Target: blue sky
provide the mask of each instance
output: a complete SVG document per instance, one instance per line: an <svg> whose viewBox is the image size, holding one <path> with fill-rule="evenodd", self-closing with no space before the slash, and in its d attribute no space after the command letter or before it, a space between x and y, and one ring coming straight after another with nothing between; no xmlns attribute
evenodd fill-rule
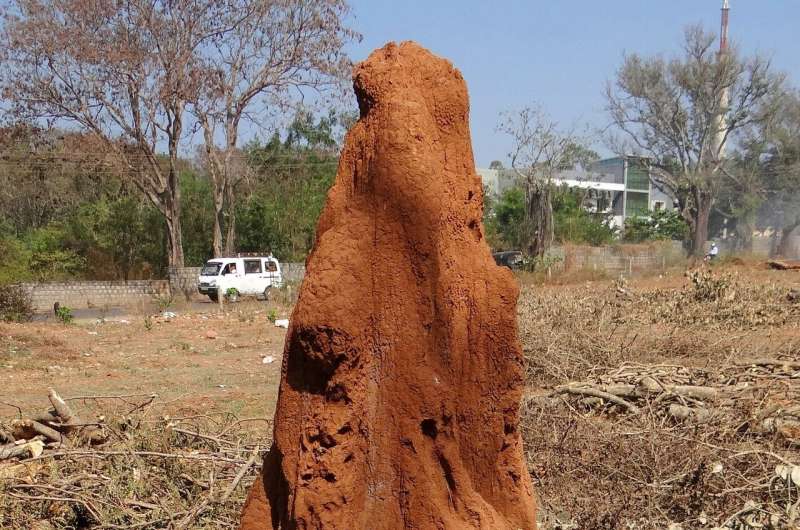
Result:
<svg viewBox="0 0 800 530"><path fill-rule="evenodd" d="M606 81L612 77L625 51L649 54L678 52L685 26L700 22L717 33L719 26L721 0L530 0L506 1L448 0L410 1L350 0L354 13L353 25L364 37L361 43L351 46L351 55L357 62L388 41L414 40L454 63L465 77L471 98L471 127L476 163L485 167L493 159L505 160L509 149L508 138L495 130L500 112L538 101L561 124L587 123L594 127L606 126L602 93ZM797 29L800 22L800 0L731 0L731 38L745 53L760 52L772 58L775 67L785 72L795 86L800 85L800 40Z"/></svg>

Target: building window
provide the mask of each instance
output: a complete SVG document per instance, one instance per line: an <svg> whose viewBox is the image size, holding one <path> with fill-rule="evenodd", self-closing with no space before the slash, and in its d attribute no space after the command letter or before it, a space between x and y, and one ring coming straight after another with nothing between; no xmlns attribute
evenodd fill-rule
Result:
<svg viewBox="0 0 800 530"><path fill-rule="evenodd" d="M626 197L626 216L630 217L633 216L644 216L648 215L649 209L649 194L640 192L627 192Z"/></svg>
<svg viewBox="0 0 800 530"><path fill-rule="evenodd" d="M626 188L628 189L644 191L650 191L650 181L649 172L645 164L636 160L629 160L627 171Z"/></svg>
<svg viewBox="0 0 800 530"><path fill-rule="evenodd" d="M665 208L665 202L663 201L658 201L658 200L653 202L653 210L656 211L663 211Z"/></svg>

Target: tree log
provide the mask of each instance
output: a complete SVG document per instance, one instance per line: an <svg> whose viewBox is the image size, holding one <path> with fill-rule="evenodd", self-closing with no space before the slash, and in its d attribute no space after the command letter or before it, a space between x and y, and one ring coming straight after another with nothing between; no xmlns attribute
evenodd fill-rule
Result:
<svg viewBox="0 0 800 530"><path fill-rule="evenodd" d="M51 388L48 393L48 397L54 409L56 414L60 419L63 425L69 430L72 424L80 424L81 422L80 418L76 415L62 398L58 394L55 390Z"/></svg>
<svg viewBox="0 0 800 530"><path fill-rule="evenodd" d="M65 435L47 426L35 421L27 419L21 420L13 420L11 424L15 438L20 439L29 439L39 435L51 441L61 443L62 445L69 446L68 442Z"/></svg>
<svg viewBox="0 0 800 530"><path fill-rule="evenodd" d="M44 444L40 439L35 439L25 443L19 444L11 444L0 446L0 460L9 459L19 457L35 457L41 454Z"/></svg>
<svg viewBox="0 0 800 530"><path fill-rule="evenodd" d="M682 420L687 420L691 419L697 422L704 423L710 420L713 414L709 410L700 408L696 408L675 404L671 404L668 408L668 413L672 418Z"/></svg>
<svg viewBox="0 0 800 530"><path fill-rule="evenodd" d="M595 397L600 398L621 406L627 409L631 412L635 414L639 413L639 408L633 404L620 397L596 388L566 385L566 386L557 387L554 392L557 394L565 393L574 395Z"/></svg>

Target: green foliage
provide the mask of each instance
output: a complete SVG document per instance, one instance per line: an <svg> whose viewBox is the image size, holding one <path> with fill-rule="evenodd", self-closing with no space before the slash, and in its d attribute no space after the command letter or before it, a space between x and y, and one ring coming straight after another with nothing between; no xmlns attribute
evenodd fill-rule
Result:
<svg viewBox="0 0 800 530"><path fill-rule="evenodd" d="M181 186L182 202L181 221L183 233L183 247L186 266L198 266L203 264L213 253L212 243L213 219L214 214L212 189L209 180L192 172L186 171L181 174ZM160 229L157 233L162 234L164 230Z"/></svg>
<svg viewBox="0 0 800 530"><path fill-rule="evenodd" d="M609 244L614 238L616 234L604 217L589 213L581 205L581 191L563 188L555 190L553 194L553 210L554 232L556 242L597 245ZM527 248L528 244L526 240L525 195L522 189L515 187L508 189L497 199L486 204L485 224L490 245L496 250L515 250Z"/></svg>
<svg viewBox="0 0 800 530"><path fill-rule="evenodd" d="M49 225L32 231L26 236L26 243L30 253L29 269L38 281L48 281L80 276L86 266L86 259L67 245L65 230L57 225Z"/></svg>
<svg viewBox="0 0 800 530"><path fill-rule="evenodd" d="M237 289L233 287L229 287L225 292L226 296L230 298L237 297L239 293Z"/></svg>
<svg viewBox="0 0 800 530"><path fill-rule="evenodd" d="M250 166L254 169L256 184L250 196L237 207L237 234L238 250L245 252L261 252L269 250L283 261L303 261L313 244L317 221L323 206L327 192L333 182L338 161L335 150L336 142L332 136L336 118L322 118L312 127L309 116L300 115L291 128L285 142L275 134L267 144L252 143L245 148Z"/></svg>
<svg viewBox="0 0 800 530"><path fill-rule="evenodd" d="M30 295L27 291L20 286L16 285L0 285L0 321L11 322L26 322L31 320L34 312Z"/></svg>
<svg viewBox="0 0 800 530"><path fill-rule="evenodd" d="M587 212L581 205L583 191L564 188L556 191L553 196L554 231L555 239L563 243L585 244L597 246L611 243L615 237L615 233L604 216Z"/></svg>
<svg viewBox="0 0 800 530"><path fill-rule="evenodd" d="M541 271L545 271L564 260L559 256L548 254L543 255L545 256L526 256L523 261L522 269L530 272Z"/></svg>
<svg viewBox="0 0 800 530"><path fill-rule="evenodd" d="M99 279L120 277L127 280L134 275L145 276L159 269L164 260L163 219L153 206L136 197L129 196L116 198L104 198L97 201L82 204L68 221L70 244L79 250L80 254L87 257L87 275Z"/></svg>
<svg viewBox="0 0 800 530"><path fill-rule="evenodd" d="M87 162L77 162L64 168L40 163L39 157L28 138L15 143L5 138L0 128L0 155L13 156L13 165L0 160L0 183L5 182L8 193L0 197L0 284L24 281L49 281L83 277L102 280L165 277L167 272L166 225L162 214L126 179L101 172ZM316 224L338 164L339 131L353 120L352 116L333 113L318 118L310 112L299 112L283 137L276 134L265 145L254 141L243 150L249 177L241 181L236 191L237 250L244 252L271 251L283 261L303 261L313 244ZM182 161L180 170L181 216L184 255L186 265L201 265L212 255L213 205L212 186L207 178ZM33 173L17 186L18 165Z"/></svg>
<svg viewBox="0 0 800 530"><path fill-rule="evenodd" d="M523 190L515 186L504 191L501 196L493 200L489 194L485 194L485 218L484 223L489 243L493 250L518 250L528 247L525 238L525 198Z"/></svg>
<svg viewBox="0 0 800 530"><path fill-rule="evenodd" d="M26 281L33 279L29 264L30 264L30 251L19 238L15 237L10 225L0 217L0 257L0 285Z"/></svg>
<svg viewBox="0 0 800 530"><path fill-rule="evenodd" d="M628 242L639 243L637 242L660 240L684 240L688 235L689 231L687 223L677 211L658 210L650 212L650 215L645 217L631 217L626 219L625 226L623 233L623 239Z"/></svg>
<svg viewBox="0 0 800 530"><path fill-rule="evenodd" d="M74 319L74 316L70 307L66 306L60 306L56 311L55 315L63 324L68 325L72 323Z"/></svg>
<svg viewBox="0 0 800 530"><path fill-rule="evenodd" d="M274 324L277 319L278 313L276 308L270 308L270 309L267 315L267 319L270 323Z"/></svg>

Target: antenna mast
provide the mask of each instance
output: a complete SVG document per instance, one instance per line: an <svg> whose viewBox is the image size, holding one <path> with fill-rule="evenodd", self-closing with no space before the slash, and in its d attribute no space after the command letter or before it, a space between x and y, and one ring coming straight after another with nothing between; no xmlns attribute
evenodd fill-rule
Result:
<svg viewBox="0 0 800 530"><path fill-rule="evenodd" d="M720 54L722 55L728 51L728 39L729 17L730 6L729 5L729 0L723 0L723 6L721 12L721 20L720 43Z"/></svg>
<svg viewBox="0 0 800 530"><path fill-rule="evenodd" d="M719 109L715 122L715 130L713 146L714 152L712 153L713 157L721 159L725 157L726 145L726 131L727 125L726 114L730 101L729 89L725 87L720 94ZM723 0L723 4L721 14L720 48L717 60L721 63L727 59L726 57L729 51L729 41L728 37L729 23L729 10L730 12L729 0Z"/></svg>

